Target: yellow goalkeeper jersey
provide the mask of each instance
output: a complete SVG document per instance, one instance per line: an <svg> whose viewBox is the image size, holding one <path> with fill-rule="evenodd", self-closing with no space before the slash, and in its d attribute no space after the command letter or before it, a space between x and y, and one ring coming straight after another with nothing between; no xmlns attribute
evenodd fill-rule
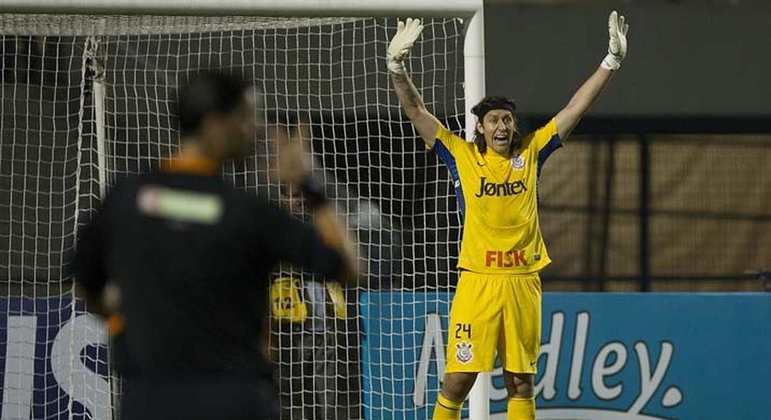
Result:
<svg viewBox="0 0 771 420"><path fill-rule="evenodd" d="M488 148L485 154L481 154L474 143L470 143L439 125L433 149L448 168L453 180L463 223L460 254L458 268L480 273L535 273L551 263L540 230L537 206L537 183L541 167L552 152L562 146L554 119L521 140L521 145L511 158L507 158Z"/></svg>

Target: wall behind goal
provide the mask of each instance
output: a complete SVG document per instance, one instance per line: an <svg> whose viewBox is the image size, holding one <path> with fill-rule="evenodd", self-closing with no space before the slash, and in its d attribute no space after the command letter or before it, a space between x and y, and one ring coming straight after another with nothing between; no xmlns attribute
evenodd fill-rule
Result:
<svg viewBox="0 0 771 420"><path fill-rule="evenodd" d="M607 49L607 15L614 8L627 17L630 24L629 52L622 68L592 109L590 115L681 117L697 115L758 117L771 115L767 97L771 89L771 55L767 54L771 40L771 3L764 1L655 1L614 1L596 2L563 2L568 4L515 5L510 1L488 1L485 9L487 89L488 94L503 94L515 98L522 112L543 115L552 115L565 105L581 82L597 68Z"/></svg>

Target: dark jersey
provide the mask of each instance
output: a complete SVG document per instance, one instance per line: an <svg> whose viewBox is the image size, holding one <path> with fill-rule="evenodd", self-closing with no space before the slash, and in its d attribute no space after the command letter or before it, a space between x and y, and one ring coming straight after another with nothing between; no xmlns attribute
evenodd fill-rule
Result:
<svg viewBox="0 0 771 420"><path fill-rule="evenodd" d="M121 291L120 312L126 326L114 346L121 373L128 378L169 378L234 376L242 379L271 376L268 364L261 358L260 339L266 312L268 275L279 261L285 261L333 278L339 273L342 256L323 244L313 227L292 217L286 212L252 195L236 190L217 177L192 174L160 172L123 181L105 198L102 208L88 226L81 230L76 261L76 281L98 296L108 282L114 282Z"/></svg>

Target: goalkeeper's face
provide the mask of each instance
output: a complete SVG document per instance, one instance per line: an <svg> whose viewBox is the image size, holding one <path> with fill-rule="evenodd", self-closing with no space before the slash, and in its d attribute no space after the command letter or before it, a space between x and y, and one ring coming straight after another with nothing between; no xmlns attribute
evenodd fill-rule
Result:
<svg viewBox="0 0 771 420"><path fill-rule="evenodd" d="M487 147L502 155L507 156L512 152L512 143L515 137L518 133L518 129L516 119L512 112L506 109L494 109L487 112L477 127L478 131L483 135Z"/></svg>

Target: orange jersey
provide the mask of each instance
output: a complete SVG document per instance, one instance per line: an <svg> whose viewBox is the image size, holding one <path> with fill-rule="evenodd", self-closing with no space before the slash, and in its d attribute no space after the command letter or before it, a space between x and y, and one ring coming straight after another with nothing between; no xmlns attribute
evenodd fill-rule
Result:
<svg viewBox="0 0 771 420"><path fill-rule="evenodd" d="M537 206L537 181L541 167L552 152L562 145L553 118L549 123L521 139L520 146L511 158L507 158L488 148L485 154L480 154L475 144L467 142L440 125L433 148L448 168L454 183L459 206L463 221L463 230L458 268L480 273L528 273L537 272L549 264L550 260L540 230Z"/></svg>

